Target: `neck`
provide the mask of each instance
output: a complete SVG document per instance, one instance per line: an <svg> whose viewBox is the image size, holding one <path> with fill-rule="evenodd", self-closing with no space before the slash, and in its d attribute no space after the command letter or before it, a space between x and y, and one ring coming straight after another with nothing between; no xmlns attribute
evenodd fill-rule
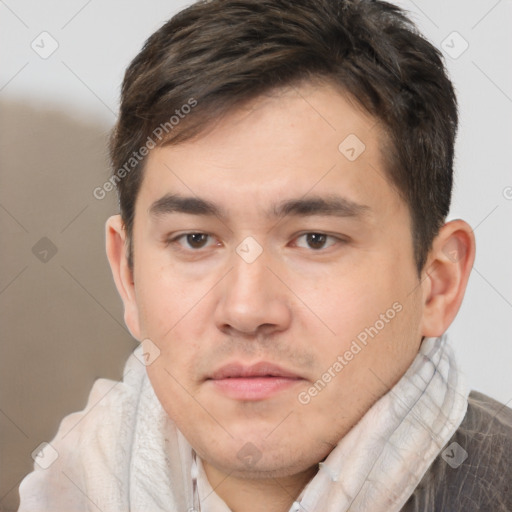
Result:
<svg viewBox="0 0 512 512"><path fill-rule="evenodd" d="M291 506L307 483L311 480L318 470L317 464L303 472L285 477L262 479L245 479L231 476L210 465L204 459L202 463L208 480L218 496L225 502L232 512L288 512Z"/></svg>

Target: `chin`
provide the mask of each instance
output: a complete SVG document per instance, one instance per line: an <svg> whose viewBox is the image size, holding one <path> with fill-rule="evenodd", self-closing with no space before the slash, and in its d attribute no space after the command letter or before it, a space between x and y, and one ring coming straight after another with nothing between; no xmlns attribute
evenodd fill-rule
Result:
<svg viewBox="0 0 512 512"><path fill-rule="evenodd" d="M325 453L303 453L301 449L304 443L298 442L296 446L285 446L277 439L277 444L268 445L260 449L250 441L246 442L241 448L237 447L216 445L217 451L203 452L196 450L200 457L210 465L234 477L258 479L269 478L281 478L304 472L318 464L324 457Z"/></svg>

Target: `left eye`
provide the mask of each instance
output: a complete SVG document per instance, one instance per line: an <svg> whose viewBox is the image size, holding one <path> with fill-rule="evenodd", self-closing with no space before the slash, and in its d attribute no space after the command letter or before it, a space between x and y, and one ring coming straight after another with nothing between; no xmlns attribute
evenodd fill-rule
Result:
<svg viewBox="0 0 512 512"><path fill-rule="evenodd" d="M299 236L297 239L298 240L305 237L306 243L309 246L304 248L310 248L316 250L326 248L325 245L328 239L332 239L333 241L328 247L333 246L336 242L336 238L326 234L321 233L317 233L311 232L313 233L305 233ZM304 247L299 245L298 245L300 247Z"/></svg>

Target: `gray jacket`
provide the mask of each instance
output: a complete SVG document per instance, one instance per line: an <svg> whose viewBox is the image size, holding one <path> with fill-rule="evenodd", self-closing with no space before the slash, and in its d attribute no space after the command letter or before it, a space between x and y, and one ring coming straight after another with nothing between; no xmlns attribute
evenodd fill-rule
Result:
<svg viewBox="0 0 512 512"><path fill-rule="evenodd" d="M434 461L401 511L403 512L512 512L512 409L481 393L473 391L469 395L467 413L458 429ZM457 458L461 460L466 457L459 465Z"/></svg>

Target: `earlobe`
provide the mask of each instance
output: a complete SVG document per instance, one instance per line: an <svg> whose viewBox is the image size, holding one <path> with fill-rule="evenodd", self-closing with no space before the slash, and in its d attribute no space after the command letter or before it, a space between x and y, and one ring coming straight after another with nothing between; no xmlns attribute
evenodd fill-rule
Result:
<svg viewBox="0 0 512 512"><path fill-rule="evenodd" d="M120 295L124 305L124 319L127 326L133 336L140 341L140 330L138 312L133 275L128 265L126 254L127 245L126 232L122 219L120 215L114 215L109 218L106 223L106 251L116 287Z"/></svg>
<svg viewBox="0 0 512 512"><path fill-rule="evenodd" d="M422 336L437 337L445 332L455 317L461 305L475 257L475 241L472 228L463 220L459 219L446 223L441 229L434 241L422 279L423 299Z"/></svg>

